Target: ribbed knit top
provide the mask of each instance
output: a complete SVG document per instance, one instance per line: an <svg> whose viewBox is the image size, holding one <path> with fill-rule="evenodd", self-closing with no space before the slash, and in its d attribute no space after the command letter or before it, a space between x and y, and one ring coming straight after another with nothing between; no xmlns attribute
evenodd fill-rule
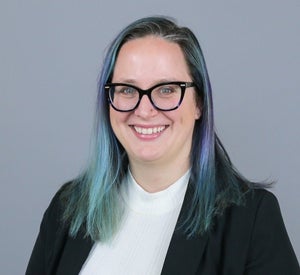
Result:
<svg viewBox="0 0 300 275"><path fill-rule="evenodd" d="M154 193L148 193L136 182L129 171L127 177L121 185L121 197L123 201L125 209L125 214L120 229L111 242L107 243L103 243L99 242L95 243L86 261L81 270L80 275L104 274L115 275L135 275L139 274L148 275L159 275L161 272L168 248L178 217L183 201L190 175L189 171L165 190Z"/></svg>

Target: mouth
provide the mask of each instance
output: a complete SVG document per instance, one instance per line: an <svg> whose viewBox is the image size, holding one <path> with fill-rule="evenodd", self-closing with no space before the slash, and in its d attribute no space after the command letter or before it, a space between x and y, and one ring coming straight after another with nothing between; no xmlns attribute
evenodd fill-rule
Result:
<svg viewBox="0 0 300 275"><path fill-rule="evenodd" d="M143 127L133 126L133 129L139 134L146 135L150 135L160 133L166 129L166 126L151 127L145 128L147 127Z"/></svg>

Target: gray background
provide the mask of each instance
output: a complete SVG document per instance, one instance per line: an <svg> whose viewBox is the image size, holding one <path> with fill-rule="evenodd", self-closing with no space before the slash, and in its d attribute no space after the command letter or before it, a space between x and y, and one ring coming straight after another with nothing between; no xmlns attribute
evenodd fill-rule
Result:
<svg viewBox="0 0 300 275"><path fill-rule="evenodd" d="M198 1L164 1L160 0L144 1L95 1L32 1L1 0L0 7L0 179L1 186L0 201L1 212L0 243L0 258L1 274L23 274L37 233L42 215L51 198L62 183L74 177L84 165L88 154L93 119L97 80L105 48L119 30L133 20L146 15L164 14L174 16L182 24L191 27L199 38L205 54L214 92L215 114L218 132L234 163L244 175L254 180L274 179L279 181L273 191L279 199L286 226L298 257L300 256L299 182L298 178L300 134L299 126L300 110L299 90L300 44L300 2L295 0L277 1Z"/></svg>

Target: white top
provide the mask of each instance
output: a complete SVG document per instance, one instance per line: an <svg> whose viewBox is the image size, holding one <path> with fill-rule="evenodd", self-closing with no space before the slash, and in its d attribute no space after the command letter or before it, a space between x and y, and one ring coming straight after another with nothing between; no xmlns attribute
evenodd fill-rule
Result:
<svg viewBox="0 0 300 275"><path fill-rule="evenodd" d="M125 212L124 219L118 232L111 242L107 243L96 242L81 270L80 275L92 275L96 274L115 275L135 275L139 274L148 275L160 275L170 242L179 214L181 208L188 183L190 172L188 172L168 188L162 191L154 193L148 193L137 184L129 171L127 177L122 184L121 194L125 207Z"/></svg>

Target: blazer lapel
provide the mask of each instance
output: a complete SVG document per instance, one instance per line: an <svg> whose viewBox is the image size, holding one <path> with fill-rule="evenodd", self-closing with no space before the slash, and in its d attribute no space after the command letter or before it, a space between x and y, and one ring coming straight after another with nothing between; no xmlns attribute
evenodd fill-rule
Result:
<svg viewBox="0 0 300 275"><path fill-rule="evenodd" d="M176 225L176 229L173 234L164 263L163 269L161 274L166 275L183 274L181 275L192 274L196 274L198 268L202 258L203 253L205 249L208 239L208 234L200 235L188 239L186 235L180 226L179 221L181 221L185 215L185 213L191 208L189 208L192 197L193 191L190 183L187 190L179 217Z"/></svg>
<svg viewBox="0 0 300 275"><path fill-rule="evenodd" d="M93 245L93 241L88 237L84 237L83 232L82 234L81 230L75 238L69 237L68 238L65 245L64 250L62 254L61 259L56 272L57 275L67 275L65 274L72 275L78 275L85 261L86 260Z"/></svg>

